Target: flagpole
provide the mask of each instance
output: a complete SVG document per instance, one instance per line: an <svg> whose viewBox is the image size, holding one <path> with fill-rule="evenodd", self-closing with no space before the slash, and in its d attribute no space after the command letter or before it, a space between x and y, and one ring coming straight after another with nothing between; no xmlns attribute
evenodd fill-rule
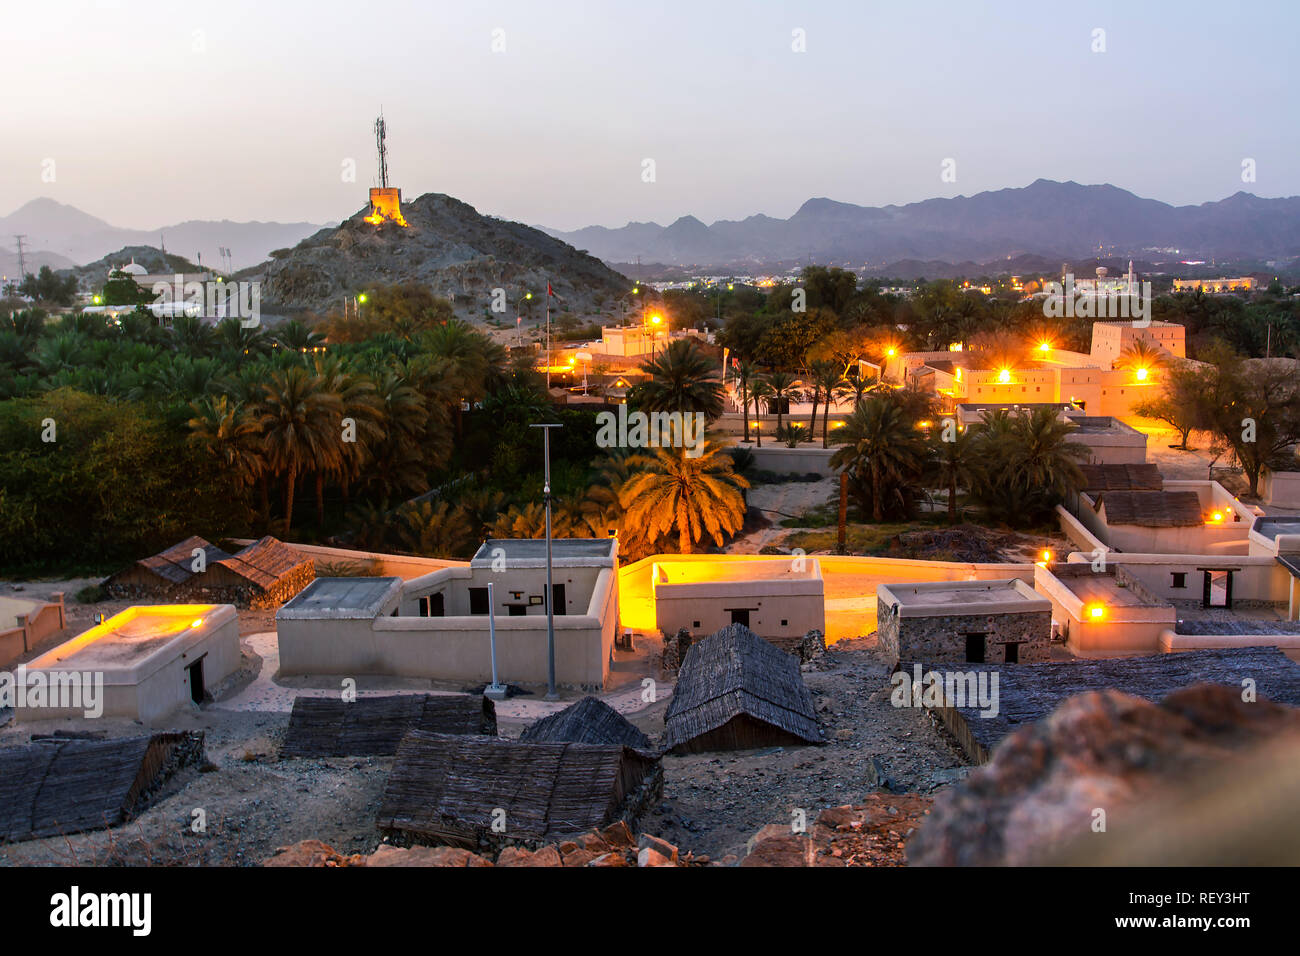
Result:
<svg viewBox="0 0 1300 956"><path fill-rule="evenodd" d="M546 302L546 346L547 354L546 358L547 364L547 382L548 398L551 385L551 346L550 323L550 305L551 289L548 275L547 279Z"/></svg>

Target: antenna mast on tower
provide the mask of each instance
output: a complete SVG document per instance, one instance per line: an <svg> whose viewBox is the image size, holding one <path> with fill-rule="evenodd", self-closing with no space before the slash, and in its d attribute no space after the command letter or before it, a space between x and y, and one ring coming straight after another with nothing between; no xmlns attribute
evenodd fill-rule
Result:
<svg viewBox="0 0 1300 956"><path fill-rule="evenodd" d="M374 127L376 136L379 165L379 187L385 189L389 187L386 159L386 126L382 113L377 119Z"/></svg>
<svg viewBox="0 0 1300 956"><path fill-rule="evenodd" d="M17 254L19 262L20 281L26 277L25 258L23 243L24 239L27 238L25 234L21 235L15 235L17 247Z"/></svg>

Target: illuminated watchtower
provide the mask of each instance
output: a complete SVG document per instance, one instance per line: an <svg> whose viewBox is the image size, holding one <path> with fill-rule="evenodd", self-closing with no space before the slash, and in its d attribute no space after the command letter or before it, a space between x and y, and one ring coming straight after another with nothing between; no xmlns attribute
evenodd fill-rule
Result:
<svg viewBox="0 0 1300 956"><path fill-rule="evenodd" d="M387 221L394 222L401 226L407 226L406 222L400 211L401 196L400 189L389 185L386 157L386 125L381 112L374 125L376 138L379 164L379 186L370 188L369 193L371 212L364 220L377 226Z"/></svg>

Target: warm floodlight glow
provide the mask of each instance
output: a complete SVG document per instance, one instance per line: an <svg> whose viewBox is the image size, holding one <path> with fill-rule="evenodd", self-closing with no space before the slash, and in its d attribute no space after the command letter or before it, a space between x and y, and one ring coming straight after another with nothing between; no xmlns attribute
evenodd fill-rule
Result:
<svg viewBox="0 0 1300 956"><path fill-rule="evenodd" d="M1136 369L1136 377L1138 381L1145 381L1148 376L1148 369L1144 367Z"/></svg>
<svg viewBox="0 0 1300 956"><path fill-rule="evenodd" d="M1224 519L1224 513L1220 511L1215 511L1212 516L1212 520L1215 522L1222 522Z"/></svg>
<svg viewBox="0 0 1300 956"><path fill-rule="evenodd" d="M662 321L662 317L658 315L651 316L652 323L656 324L660 324Z"/></svg>
<svg viewBox="0 0 1300 956"><path fill-rule="evenodd" d="M886 350L886 355L891 358L896 355L896 348L891 347Z"/></svg>
<svg viewBox="0 0 1300 956"><path fill-rule="evenodd" d="M1089 610L1089 616L1094 620L1099 620L1104 617L1105 611L1104 607L1100 605L1094 605Z"/></svg>
<svg viewBox="0 0 1300 956"><path fill-rule="evenodd" d="M1053 554L1052 551L1046 549L1041 552L1041 559L1042 563L1046 564L1051 562L1053 558Z"/></svg>
<svg viewBox="0 0 1300 956"><path fill-rule="evenodd" d="M192 628L196 628L202 625L203 621L201 618L199 618L192 621L189 626Z"/></svg>
<svg viewBox="0 0 1300 956"><path fill-rule="evenodd" d="M1039 350L1043 352L1050 352L1051 348L1050 344L1045 341L1039 344Z"/></svg>
<svg viewBox="0 0 1300 956"><path fill-rule="evenodd" d="M1004 368L998 372L998 380L999 384L1010 384L1010 369Z"/></svg>
<svg viewBox="0 0 1300 956"><path fill-rule="evenodd" d="M358 297L358 301L362 304L366 303L367 299L367 295L365 293L361 293Z"/></svg>

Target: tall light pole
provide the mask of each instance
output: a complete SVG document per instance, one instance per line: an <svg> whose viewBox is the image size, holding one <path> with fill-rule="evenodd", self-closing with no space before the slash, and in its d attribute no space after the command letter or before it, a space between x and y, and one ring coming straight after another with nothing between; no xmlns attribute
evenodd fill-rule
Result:
<svg viewBox="0 0 1300 956"><path fill-rule="evenodd" d="M552 546L552 514L549 457L549 429L563 427L559 424L534 424L530 426L542 429L544 438L544 491L546 554L546 584L545 603L547 614L548 656L548 689L545 700L558 700L555 673L554 604Z"/></svg>

